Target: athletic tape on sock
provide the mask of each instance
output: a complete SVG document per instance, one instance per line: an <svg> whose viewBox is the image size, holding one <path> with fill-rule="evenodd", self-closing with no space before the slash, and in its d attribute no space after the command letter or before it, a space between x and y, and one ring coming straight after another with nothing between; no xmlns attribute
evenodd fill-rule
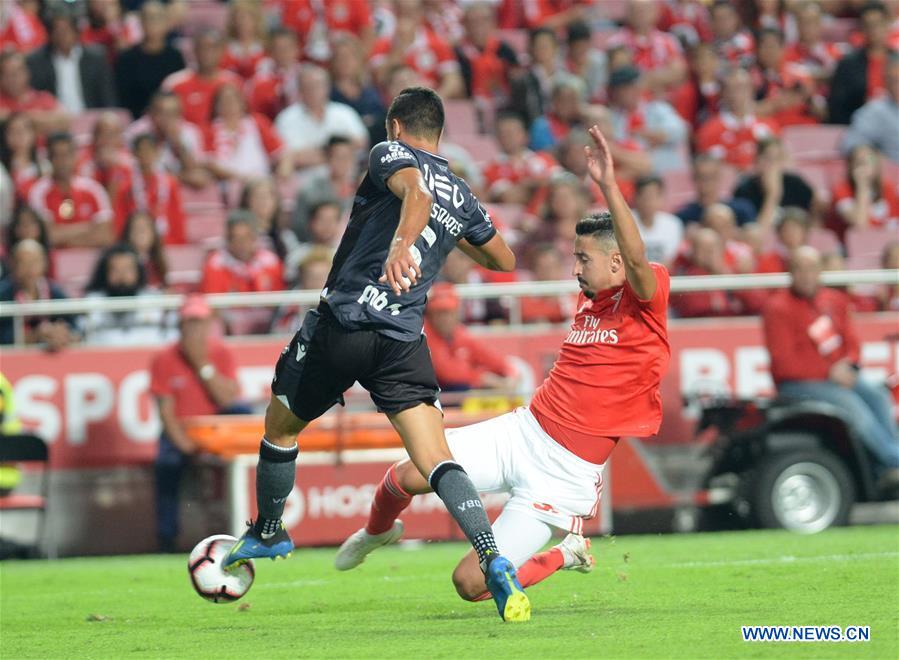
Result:
<svg viewBox="0 0 899 660"><path fill-rule="evenodd" d="M298 455L298 446L296 443L291 447L285 448L274 444L263 438L260 444L260 448L259 452L260 458L269 461L279 463L295 461Z"/></svg>

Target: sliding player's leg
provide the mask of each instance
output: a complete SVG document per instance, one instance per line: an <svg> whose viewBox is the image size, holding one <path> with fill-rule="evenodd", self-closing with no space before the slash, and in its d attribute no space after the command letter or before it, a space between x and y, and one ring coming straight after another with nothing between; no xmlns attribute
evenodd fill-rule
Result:
<svg viewBox="0 0 899 660"><path fill-rule="evenodd" d="M427 475L428 485L436 492L469 540L477 555L479 568L485 575L500 614L506 621L523 621L530 619L530 604L515 576L515 569L511 562L499 553L490 524L475 486L461 465L453 459L444 435L442 413L433 405L421 404L388 416L402 439L412 461L423 476Z"/></svg>

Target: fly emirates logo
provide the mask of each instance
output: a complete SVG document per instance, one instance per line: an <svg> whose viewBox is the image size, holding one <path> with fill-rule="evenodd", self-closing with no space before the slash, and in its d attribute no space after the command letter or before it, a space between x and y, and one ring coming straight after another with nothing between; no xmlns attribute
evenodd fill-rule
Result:
<svg viewBox="0 0 899 660"><path fill-rule="evenodd" d="M576 323L564 341L568 344L583 345L596 343L609 344L619 344L618 329L600 329L600 317L588 315L586 315L581 319L582 323L579 325Z"/></svg>

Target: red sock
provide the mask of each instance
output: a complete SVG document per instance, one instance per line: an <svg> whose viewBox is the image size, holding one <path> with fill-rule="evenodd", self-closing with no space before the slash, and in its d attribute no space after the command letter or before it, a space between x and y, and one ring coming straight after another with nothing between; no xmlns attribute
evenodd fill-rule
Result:
<svg viewBox="0 0 899 660"><path fill-rule="evenodd" d="M391 529L392 525L399 515L411 502L412 498L399 484L395 470L395 466L391 466L377 488L372 504L368 521L365 528L368 533L374 535L383 533Z"/></svg>
<svg viewBox="0 0 899 660"><path fill-rule="evenodd" d="M564 564L564 558L561 551L557 548L553 548L548 551L535 555L517 569L517 577L523 589L540 582L562 568ZM488 591L473 600L478 601L486 600L493 597Z"/></svg>

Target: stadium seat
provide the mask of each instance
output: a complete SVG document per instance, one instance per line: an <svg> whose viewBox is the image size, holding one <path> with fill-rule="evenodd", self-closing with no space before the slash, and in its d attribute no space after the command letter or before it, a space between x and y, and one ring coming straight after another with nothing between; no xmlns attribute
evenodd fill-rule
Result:
<svg viewBox="0 0 899 660"><path fill-rule="evenodd" d="M53 251L53 276L63 287L67 294L73 297L81 297L85 286L91 275L99 253L97 248L60 248Z"/></svg>
<svg viewBox="0 0 899 660"><path fill-rule="evenodd" d="M227 5L216 0L190 0L190 20L185 22L181 28L184 35L190 37L205 29L213 28L225 33L229 11Z"/></svg>
<svg viewBox="0 0 899 660"><path fill-rule="evenodd" d="M858 20L851 18L837 18L825 17L822 27L821 39L824 41L831 41L840 43L844 43L848 42L852 31L858 27Z"/></svg>
<svg viewBox="0 0 899 660"><path fill-rule="evenodd" d="M601 9L602 16L609 20L620 23L626 18L628 11L629 0L603 0L599 5Z"/></svg>
<svg viewBox="0 0 899 660"><path fill-rule="evenodd" d="M34 555L39 554L41 544L45 542L47 505L49 492L48 446L41 438L28 434L18 434L10 435L0 434L0 463L32 463L41 465L39 494L26 494L14 492L0 497L0 511L34 511L39 515L37 530L34 541L31 547ZM47 554L55 554L47 543Z"/></svg>
<svg viewBox="0 0 899 660"><path fill-rule="evenodd" d="M126 127L133 121L131 113L128 110L121 108L88 109L72 117L71 133L79 145L84 145L90 143L94 126L98 118L105 113L111 113L116 115L120 118L122 125Z"/></svg>
<svg viewBox="0 0 899 660"><path fill-rule="evenodd" d="M823 228L812 228L809 232L807 240L808 245L815 248L823 255L838 254L842 254L842 248L839 240L835 233L829 229Z"/></svg>
<svg viewBox="0 0 899 660"><path fill-rule="evenodd" d="M691 171L684 169L666 171L662 176L665 186L665 209L670 212L674 212L681 207L695 199L695 192L692 175Z"/></svg>
<svg viewBox="0 0 899 660"><path fill-rule="evenodd" d="M222 207L217 208L199 209L187 214L186 231L187 241L192 244L209 246L216 245L223 241L226 221L226 210Z"/></svg>
<svg viewBox="0 0 899 660"><path fill-rule="evenodd" d="M181 186L181 199L183 208L187 214L198 211L220 210L224 208L224 205L220 189L216 185L212 184L200 189L185 186Z"/></svg>
<svg viewBox="0 0 899 660"><path fill-rule="evenodd" d="M191 288L199 282L207 250L203 245L175 245L166 247L166 254L169 270L168 279L173 286Z"/></svg>
<svg viewBox="0 0 899 660"><path fill-rule="evenodd" d="M466 135L475 135L479 133L478 121L476 112L474 106L470 100L449 100L445 101L446 127L447 138L455 141L458 137Z"/></svg>
<svg viewBox="0 0 899 660"><path fill-rule="evenodd" d="M806 162L795 168L795 170L813 189L818 197L826 202L830 201L833 182L831 171L831 167L826 163L812 163Z"/></svg>
<svg viewBox="0 0 899 660"><path fill-rule="evenodd" d="M495 140L491 136L474 134L452 134L454 135L446 141L463 148L471 157L474 162L479 165L483 165L489 162L495 156L498 151L498 147Z"/></svg>
<svg viewBox="0 0 899 660"><path fill-rule="evenodd" d="M896 240L896 233L887 229L870 227L859 229L848 229L845 235L845 242L849 257L856 261L864 260L872 265L868 267L877 267L884 247L890 242Z"/></svg>
<svg viewBox="0 0 899 660"><path fill-rule="evenodd" d="M517 204L505 204L489 203L485 206L488 212L495 220L498 226L502 229L516 229L521 223L526 214L524 206Z"/></svg>
<svg viewBox="0 0 899 660"><path fill-rule="evenodd" d="M787 152L794 161L817 161L841 159L840 145L846 127L839 125L801 125L784 127L782 138Z"/></svg>

